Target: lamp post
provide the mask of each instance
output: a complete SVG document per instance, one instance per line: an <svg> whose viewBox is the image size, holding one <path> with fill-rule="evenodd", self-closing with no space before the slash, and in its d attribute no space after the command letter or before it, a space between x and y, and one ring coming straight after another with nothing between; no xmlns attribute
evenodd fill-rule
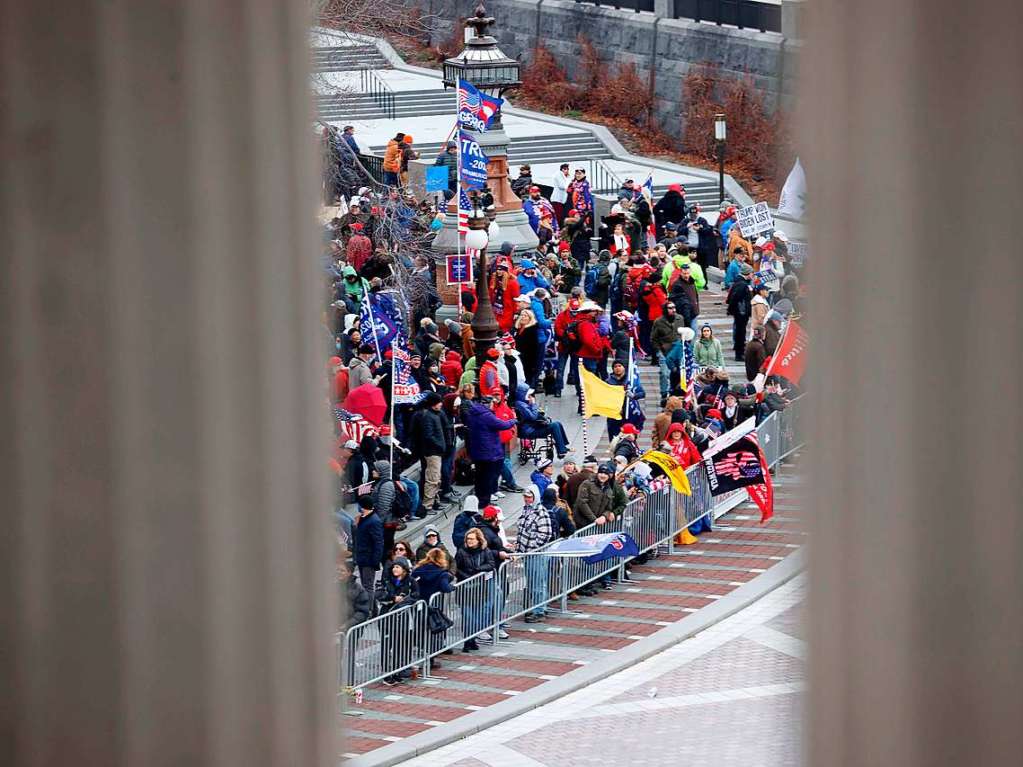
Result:
<svg viewBox="0 0 1023 767"><path fill-rule="evenodd" d="M717 148L719 165L719 205L723 203L725 199L724 182L724 167L726 135L726 119L724 114L719 113L715 115L714 122L715 139L717 144Z"/></svg>
<svg viewBox="0 0 1023 767"><path fill-rule="evenodd" d="M488 229L497 225L493 218L494 214L486 212L479 207L480 195L475 195L471 198L473 208L468 219L469 230L465 236L465 246L478 251L478 262L476 266L476 291L477 303L470 326L472 330L476 361L476 373L477 381L486 357L487 351L495 345L500 331L489 296L486 251L489 242Z"/></svg>

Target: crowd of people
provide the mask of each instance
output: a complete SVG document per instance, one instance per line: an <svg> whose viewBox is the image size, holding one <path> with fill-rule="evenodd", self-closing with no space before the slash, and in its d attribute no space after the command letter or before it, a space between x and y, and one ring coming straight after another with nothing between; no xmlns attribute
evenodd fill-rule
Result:
<svg viewBox="0 0 1023 767"><path fill-rule="evenodd" d="M648 427L652 446L687 467L697 463L714 439L751 416L761 419L785 406L798 393L785 381L763 376L788 317L806 312L799 279L787 262L787 238L783 232L749 241L735 224L737 208L723 204L713 224L685 199L685 188L675 183L652 207L634 182L626 180L609 215L595 222L593 198L584 170L564 164L550 181L551 199L545 198L526 165L512 183L540 243L532 252L520 253L504 242L489 259L485 285L502 334L496 344L477 355L470 326L478 298L472 285L463 286L459 314L438 320L440 301L430 243L448 215L445 198L416 200L403 185L402 164L411 151L411 138L399 133L389 146L382 183L365 178L352 130L324 130L327 204L346 203L347 211L325 224L323 261L327 294L324 328L328 336L326 399L337 437L329 461L336 493L334 511L339 534L338 575L345 626L420 602L583 528L610 522L663 471L642 460L636 437ZM625 392L621 417L607 419L607 455L574 457L565 425L548 416L540 403L562 397L566 385L574 387L579 413L583 412L581 368ZM369 296L396 293L401 347L418 393L416 402L391 402L396 362L391 347L381 348L359 316ZM711 267L723 269L736 360L745 363L744 380L730 381L722 345L700 311ZM386 417L355 440L346 426L350 392L367 383L383 392ZM460 506L450 541L443 541L439 527L427 525L418 546L400 537L411 519L432 515L454 504ZM534 606L525 621L544 621L547 569L527 565L526 582ZM484 632L496 593L476 604L461 605L465 634ZM635 372L640 363L658 367L659 405L654 409ZM499 502L509 493L522 493L522 510L512 535ZM528 487L519 486L512 471L516 459L533 463ZM452 147L445 146L434 162L452 168ZM605 583L583 587L573 598L591 594ZM463 651L477 650L476 636L465 640ZM417 463L420 470L415 480L402 470Z"/></svg>

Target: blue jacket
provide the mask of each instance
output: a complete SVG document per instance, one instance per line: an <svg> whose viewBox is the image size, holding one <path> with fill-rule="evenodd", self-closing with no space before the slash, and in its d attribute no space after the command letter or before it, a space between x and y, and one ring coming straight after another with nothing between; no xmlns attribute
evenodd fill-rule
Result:
<svg viewBox="0 0 1023 767"><path fill-rule="evenodd" d="M532 296L530 307L537 320L538 332L538 341L543 348L552 336L552 321L545 316L543 302Z"/></svg>
<svg viewBox="0 0 1023 767"><path fill-rule="evenodd" d="M415 567L412 572L412 578L417 584L420 598L428 602L431 596L436 593L448 593L454 591L452 580L453 576L449 571L441 568L431 562Z"/></svg>
<svg viewBox="0 0 1023 767"><path fill-rule="evenodd" d="M739 277L740 271L740 262L736 259L732 259L729 263L725 273L724 281L723 283L726 288L731 286Z"/></svg>
<svg viewBox="0 0 1023 767"><path fill-rule="evenodd" d="M354 536L353 554L356 565L360 567L378 567L384 556L384 530L383 523L375 511L360 520L358 524L354 526Z"/></svg>
<svg viewBox="0 0 1023 767"><path fill-rule="evenodd" d="M546 423L540 420L538 405L528 404L525 400L525 385L519 385L519 394L514 404L514 408L518 419L518 434L520 438L532 439L544 436L549 432Z"/></svg>
<svg viewBox="0 0 1023 767"><path fill-rule="evenodd" d="M470 402L465 418L469 433L470 458L475 461L494 461L503 460L505 456L505 450L500 438L500 432L516 425L516 420L503 420L497 417L489 407L479 402Z"/></svg>
<svg viewBox="0 0 1023 767"><path fill-rule="evenodd" d="M679 338L673 345L669 351L665 356L665 361L670 370L681 369L684 362L684 342Z"/></svg>
<svg viewBox="0 0 1023 767"><path fill-rule="evenodd" d="M467 510L463 510L456 517L453 524L452 535L452 541L456 550L464 547L464 541L466 533L472 528L481 526L483 523L482 517L478 514Z"/></svg>
<svg viewBox="0 0 1023 767"><path fill-rule="evenodd" d="M535 469L530 476L530 482L536 485L541 494L542 495L550 484L552 480L539 469Z"/></svg>
<svg viewBox="0 0 1023 767"><path fill-rule="evenodd" d="M521 272L517 276L517 280L519 285L521 294L524 295L536 289L541 287L546 289L550 289L550 283L537 271L535 275L530 277ZM536 319L540 320L540 314Z"/></svg>

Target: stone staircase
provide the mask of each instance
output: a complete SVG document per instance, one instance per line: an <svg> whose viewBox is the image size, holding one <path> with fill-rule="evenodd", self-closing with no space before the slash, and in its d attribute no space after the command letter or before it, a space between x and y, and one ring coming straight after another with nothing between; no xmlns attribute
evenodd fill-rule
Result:
<svg viewBox="0 0 1023 767"><path fill-rule="evenodd" d="M509 163L513 176L517 174L517 165L530 164L534 165L565 162L583 164L592 159L611 158L610 153L593 133L586 132L560 135L512 138L509 148ZM441 143L431 143L417 144L415 148L420 151L423 158L432 158L440 152ZM384 146L372 146L371 150L378 153L384 151ZM450 113L454 115L452 95Z"/></svg>
<svg viewBox="0 0 1023 767"><path fill-rule="evenodd" d="M372 93L333 93L317 95L317 109L321 120L328 121L346 121L388 119L389 115L378 99ZM394 119L450 114L454 123L455 105L455 92L439 89L416 91L393 91ZM430 145L434 154L439 150L439 145ZM372 147L374 151L382 152L384 147Z"/></svg>
<svg viewBox="0 0 1023 767"><path fill-rule="evenodd" d="M312 49L313 71L318 72L336 72L353 71L363 69L380 69L391 68L390 64L374 44L357 44L355 45L331 47L320 47Z"/></svg>

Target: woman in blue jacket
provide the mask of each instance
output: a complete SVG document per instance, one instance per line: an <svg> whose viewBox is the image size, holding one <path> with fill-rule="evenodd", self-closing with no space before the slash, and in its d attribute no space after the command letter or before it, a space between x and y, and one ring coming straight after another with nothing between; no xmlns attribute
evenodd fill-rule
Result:
<svg viewBox="0 0 1023 767"><path fill-rule="evenodd" d="M451 564L445 551L439 547L427 550L425 557L418 562L412 573L412 578L417 585L420 598L426 602L429 610L431 609L430 600L436 594L450 593L454 591L454 576L449 568ZM446 643L445 639L447 631L435 632L431 631L429 635L429 650L432 656L439 653ZM440 615L444 617L444 600L443 596L433 602L432 609L440 611ZM435 657L431 657L431 668L439 668L441 664Z"/></svg>
<svg viewBox="0 0 1023 767"><path fill-rule="evenodd" d="M492 495L496 492L498 480L505 457L505 448L500 436L501 432L514 427L516 423L515 419L504 420L494 415L492 402L471 401L462 413L468 430L469 456L476 466L475 479L475 494L481 507L489 506Z"/></svg>

